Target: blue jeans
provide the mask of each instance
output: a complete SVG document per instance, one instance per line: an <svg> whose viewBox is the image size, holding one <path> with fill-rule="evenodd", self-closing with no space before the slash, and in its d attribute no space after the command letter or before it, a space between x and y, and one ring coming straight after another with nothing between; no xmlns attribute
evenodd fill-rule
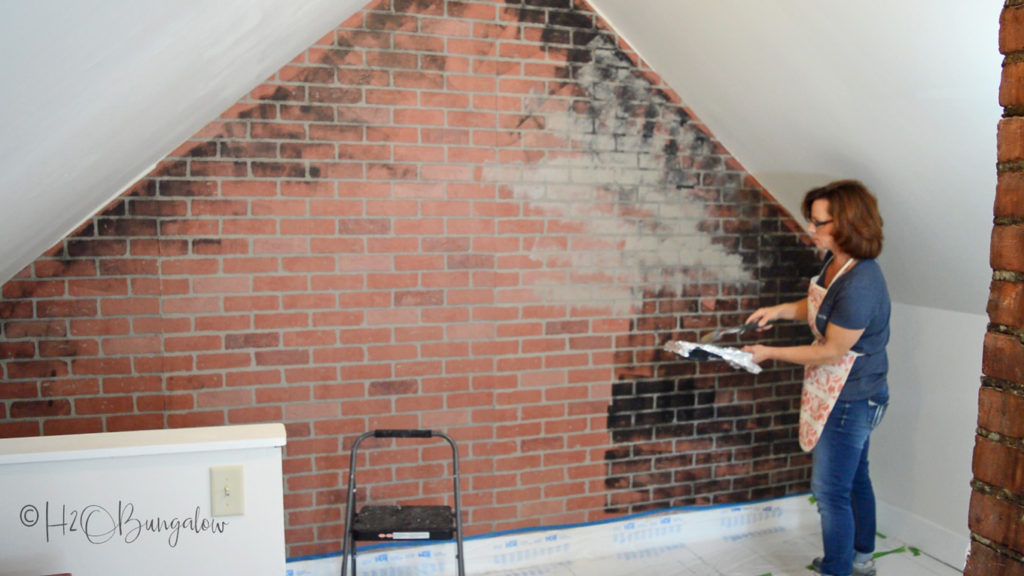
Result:
<svg viewBox="0 0 1024 576"><path fill-rule="evenodd" d="M847 576L851 575L855 551L861 558L874 552L876 528L876 513L874 493L869 475L868 456L871 432L882 419L888 402L887 392L872 399L848 402L838 401L830 414L818 443L814 449L811 487L821 518L824 552L821 573L833 576Z"/></svg>

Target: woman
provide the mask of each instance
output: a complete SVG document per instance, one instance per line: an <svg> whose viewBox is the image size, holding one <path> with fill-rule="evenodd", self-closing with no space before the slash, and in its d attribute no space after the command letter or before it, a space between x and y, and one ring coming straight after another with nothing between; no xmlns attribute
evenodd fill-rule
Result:
<svg viewBox="0 0 1024 576"><path fill-rule="evenodd" d="M752 354L754 363L772 359L806 366L801 404L800 440L803 450L813 450L812 489L821 515L824 555L812 563L819 573L835 576L867 576L875 574L873 558L876 516L874 494L867 467L870 431L880 422L888 402L886 346L889 338L890 299L881 269L875 260L882 248L882 222L875 199L862 183L844 179L807 192L801 207L816 246L827 253L821 273L811 280L806 299L758 309L746 320L764 326L776 320L807 320L816 339L811 345L781 347L754 345L742 348Z"/></svg>

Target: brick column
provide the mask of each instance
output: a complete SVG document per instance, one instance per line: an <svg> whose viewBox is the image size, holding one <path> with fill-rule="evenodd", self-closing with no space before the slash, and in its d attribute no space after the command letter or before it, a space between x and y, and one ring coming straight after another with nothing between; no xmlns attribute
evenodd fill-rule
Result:
<svg viewBox="0 0 1024 576"><path fill-rule="evenodd" d="M1024 576L1024 0L1010 0L1005 3L1000 22L999 48L1005 58L999 98L1005 112L998 128L998 177L990 258L993 274L988 305L989 327L984 343L982 385L979 397L979 417L973 468L974 477L969 519L972 541L965 576Z"/></svg>

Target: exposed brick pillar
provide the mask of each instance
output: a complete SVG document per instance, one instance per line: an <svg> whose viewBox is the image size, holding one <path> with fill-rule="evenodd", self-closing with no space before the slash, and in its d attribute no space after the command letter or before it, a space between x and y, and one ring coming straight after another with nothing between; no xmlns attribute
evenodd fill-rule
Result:
<svg viewBox="0 0 1024 576"><path fill-rule="evenodd" d="M1003 7L999 43L1000 51L1005 56L999 99L1005 111L998 132L998 178L990 259L993 275L988 305L989 327L984 344L982 385L979 397L979 417L973 468L974 477L969 519L972 541L965 576L1024 576L1024 413L1024 0L1010 0Z"/></svg>

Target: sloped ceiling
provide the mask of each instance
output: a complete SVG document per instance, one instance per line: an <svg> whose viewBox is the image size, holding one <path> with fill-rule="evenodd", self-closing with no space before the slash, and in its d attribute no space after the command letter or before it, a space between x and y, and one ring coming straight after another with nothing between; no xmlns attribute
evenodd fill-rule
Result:
<svg viewBox="0 0 1024 576"><path fill-rule="evenodd" d="M589 0L775 198L796 214L805 190L836 178L858 177L877 193L886 223L887 244L882 259L894 299L905 304L979 314L984 313L990 273L988 257L995 183L995 133L999 115L998 1L926 0L821 0ZM365 5L365 0L45 0L0 4L0 186L0 282L11 277L145 173L167 153L324 34Z"/></svg>
<svg viewBox="0 0 1024 576"><path fill-rule="evenodd" d="M164 156L276 71L366 4L363 0L40 0L38 2L0 2L0 201L0 281L6 281L145 174Z"/></svg>

